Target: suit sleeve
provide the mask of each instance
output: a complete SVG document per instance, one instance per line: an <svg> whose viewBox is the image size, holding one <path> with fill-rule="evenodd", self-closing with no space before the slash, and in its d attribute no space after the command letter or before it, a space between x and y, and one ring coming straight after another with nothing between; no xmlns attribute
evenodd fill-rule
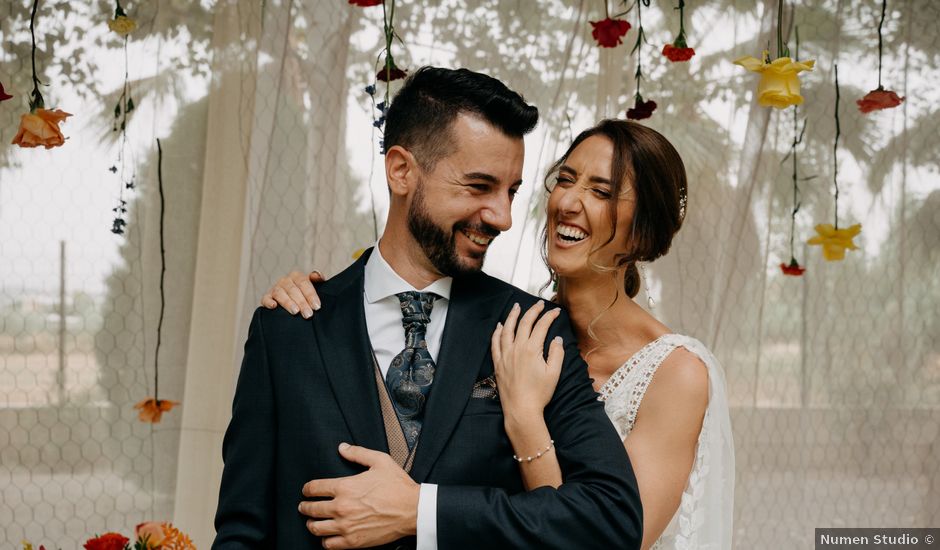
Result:
<svg viewBox="0 0 940 550"><path fill-rule="evenodd" d="M553 438L564 479L563 485L557 489L546 487L512 495L498 488L443 486L438 487L438 525L447 527L438 531L438 543L441 550L465 547L470 540L474 547L507 548L640 548L642 537L642 511L635 477L621 440L607 417L587 374L587 367L579 353L567 314L562 313L546 341L559 334L565 341L565 359L561 376L554 395L545 412L546 423Z"/></svg>
<svg viewBox="0 0 940 550"><path fill-rule="evenodd" d="M275 415L274 400L260 307L254 314L245 346L244 356L234 396L232 418L223 439L223 456L224 466L215 523L217 534L212 548L224 550L274 548L274 503Z"/></svg>

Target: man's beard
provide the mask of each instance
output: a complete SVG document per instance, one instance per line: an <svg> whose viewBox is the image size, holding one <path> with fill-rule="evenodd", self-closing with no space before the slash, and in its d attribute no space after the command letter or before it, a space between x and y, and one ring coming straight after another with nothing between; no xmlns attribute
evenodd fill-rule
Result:
<svg viewBox="0 0 940 550"><path fill-rule="evenodd" d="M456 250L456 236L458 231L465 230L470 230L480 234L495 238L500 232L486 224L472 224L466 221L456 222L450 234L431 220L428 209L425 203L423 189L424 183L420 182L418 186L408 212L408 228L413 237L420 246L425 255L437 271L446 276L455 277L472 274L481 271L485 253L473 254L472 258L478 262L468 262L460 258Z"/></svg>

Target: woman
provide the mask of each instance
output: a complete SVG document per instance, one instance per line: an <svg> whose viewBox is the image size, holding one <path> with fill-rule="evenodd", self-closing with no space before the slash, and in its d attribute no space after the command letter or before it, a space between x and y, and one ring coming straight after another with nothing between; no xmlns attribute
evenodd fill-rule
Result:
<svg viewBox="0 0 940 550"><path fill-rule="evenodd" d="M567 308L594 386L623 442L635 471L643 508L643 548L730 548L734 469L733 449L723 372L712 354L696 339L675 334L633 301L641 285L637 262L650 262L666 253L684 218L686 201L686 177L682 160L670 143L656 131L630 121L606 120L580 134L549 172L547 223L543 237L545 257L557 289L556 301ZM548 324L534 321L545 307L541 302L524 314L516 307L492 335L491 350L507 434L520 456L520 468L526 488L562 485L563 477L555 454L542 446L551 438L541 414L558 380L560 365L555 352L544 358L541 350ZM261 300L270 309L278 304L295 313L320 306L310 281L322 279L316 271L308 277L296 272L278 282Z"/></svg>

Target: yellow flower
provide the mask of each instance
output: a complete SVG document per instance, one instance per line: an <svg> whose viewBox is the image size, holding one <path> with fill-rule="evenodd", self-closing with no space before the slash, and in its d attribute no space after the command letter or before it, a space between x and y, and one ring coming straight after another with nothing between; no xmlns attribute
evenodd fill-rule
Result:
<svg viewBox="0 0 940 550"><path fill-rule="evenodd" d="M108 21L108 27L114 32L123 37L126 36L136 29L137 25L135 20L120 14L113 19Z"/></svg>
<svg viewBox="0 0 940 550"><path fill-rule="evenodd" d="M365 249L363 248L359 248L353 252L352 257L353 260L358 260L362 255L365 251Z"/></svg>
<svg viewBox="0 0 940 550"><path fill-rule="evenodd" d="M758 101L761 106L768 106L782 109L792 105L799 105L803 103L803 98L800 94L800 81L797 73L806 70L812 70L814 66L814 60L799 62L786 57L778 58L769 63L750 56L745 56L733 62L742 66L748 70L762 75L758 87Z"/></svg>
<svg viewBox="0 0 940 550"><path fill-rule="evenodd" d="M846 250L855 250L858 248L853 242L853 238L859 234L861 230L861 224L856 224L848 228L840 229L835 229L833 225L829 224L820 224L815 227L817 235L806 242L811 245L821 245L823 249L823 255L826 261L836 261L844 259Z"/></svg>

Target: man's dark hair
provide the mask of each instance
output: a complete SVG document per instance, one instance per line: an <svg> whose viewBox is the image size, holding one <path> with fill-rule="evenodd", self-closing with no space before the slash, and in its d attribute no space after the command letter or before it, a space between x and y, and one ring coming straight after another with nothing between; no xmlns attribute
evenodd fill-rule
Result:
<svg viewBox="0 0 940 550"><path fill-rule="evenodd" d="M424 170L432 170L437 161L453 152L454 142L450 126L460 113L478 116L502 131L507 136L520 138L532 130L538 122L538 109L534 106L528 105L520 95L507 87L500 81L487 75L461 68L457 70L433 67L422 67L411 75L397 94L387 112L383 149L388 150L393 146L398 145L410 151Z"/></svg>

